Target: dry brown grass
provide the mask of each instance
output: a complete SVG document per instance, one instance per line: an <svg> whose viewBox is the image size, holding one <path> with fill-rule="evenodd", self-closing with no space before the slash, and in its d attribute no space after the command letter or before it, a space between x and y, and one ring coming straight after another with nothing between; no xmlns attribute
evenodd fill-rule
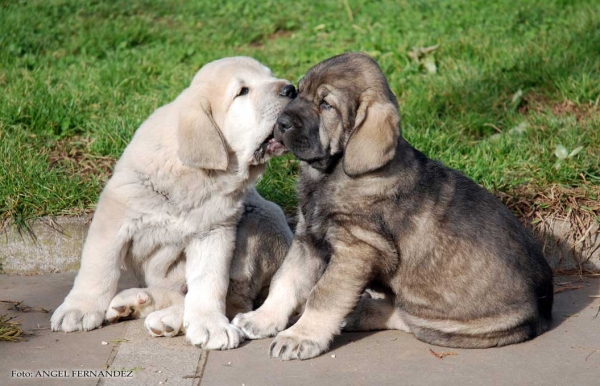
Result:
<svg viewBox="0 0 600 386"><path fill-rule="evenodd" d="M20 326L20 322L15 320L16 316L0 315L0 341L6 341L15 342L23 340L23 331Z"/></svg>
<svg viewBox="0 0 600 386"><path fill-rule="evenodd" d="M586 184L576 188L554 185L544 188L526 185L513 189L510 193L496 192L497 197L518 216L523 224L530 227L537 235L541 236L549 234L555 221L563 221L569 224L571 230L561 238L556 240L556 244L563 243L570 245L578 260L580 266L578 271L579 275L584 273L583 265L588 261L600 246L593 244L600 234L600 186L592 184Z"/></svg>
<svg viewBox="0 0 600 386"><path fill-rule="evenodd" d="M91 141L89 137L76 136L57 141L50 151L49 157L50 167L55 167L60 166L65 168L73 175L77 174L83 177L87 177L91 175L107 180L112 173L113 168L117 160L112 157L94 155L90 150Z"/></svg>
<svg viewBox="0 0 600 386"><path fill-rule="evenodd" d="M20 315L9 316L9 314L0 315L0 341L18 342L23 340L25 336L32 335L32 332L27 332L23 331L20 321L15 319ZM0 303L8 304L7 311L14 311L20 313L37 312L48 313L53 310L40 307L31 307L24 304L23 301L0 300ZM34 328L34 330L44 329L46 328Z"/></svg>
<svg viewBox="0 0 600 386"><path fill-rule="evenodd" d="M600 107L596 104L577 104L569 100L553 101L546 96L535 93L528 93L523 99L518 109L519 113L527 115L533 112L538 113L542 113L548 110L553 114L557 116L572 115L579 121L587 119L600 114Z"/></svg>

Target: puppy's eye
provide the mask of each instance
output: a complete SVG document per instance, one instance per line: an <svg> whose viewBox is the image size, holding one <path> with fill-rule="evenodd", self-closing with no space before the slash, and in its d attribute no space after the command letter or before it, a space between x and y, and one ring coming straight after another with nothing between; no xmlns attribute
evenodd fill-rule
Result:
<svg viewBox="0 0 600 386"><path fill-rule="evenodd" d="M323 110L329 110L333 107L331 105L324 100L320 102L320 109Z"/></svg>
<svg viewBox="0 0 600 386"><path fill-rule="evenodd" d="M238 91L237 97L245 95L249 93L249 88L247 87L242 87L239 92Z"/></svg>

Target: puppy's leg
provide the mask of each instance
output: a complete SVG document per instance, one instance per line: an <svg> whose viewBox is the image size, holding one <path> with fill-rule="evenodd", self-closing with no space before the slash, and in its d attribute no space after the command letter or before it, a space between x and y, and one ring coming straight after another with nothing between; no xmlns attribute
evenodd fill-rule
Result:
<svg viewBox="0 0 600 386"><path fill-rule="evenodd" d="M268 293L268 287L273 277L283 262L292 242L293 235L286 221L284 213L276 204L263 199L254 189L250 189L244 201L244 212L237 226L236 245L230 272L230 281L227 299L227 316L231 319L238 314L252 311L256 307L264 302Z"/></svg>
<svg viewBox="0 0 600 386"><path fill-rule="evenodd" d="M374 299L367 296L363 296L355 308L348 315L342 325L344 331L361 331L384 330L395 329L407 332L410 332L410 329L390 299Z"/></svg>
<svg viewBox="0 0 600 386"><path fill-rule="evenodd" d="M226 317L230 320L238 314L252 311L253 305L253 300L257 292L251 282L245 278L237 279L231 278L226 301Z"/></svg>
<svg viewBox="0 0 600 386"><path fill-rule="evenodd" d="M176 292L180 292L180 287L186 283L185 272L185 255L182 247L177 245L163 245L148 259L143 263L145 286L151 288L155 287L172 290Z"/></svg>
<svg viewBox="0 0 600 386"><path fill-rule="evenodd" d="M144 318L155 311L167 308L175 304L179 304L183 305L184 297L182 293L158 287L150 287L146 288L134 288L125 290L116 295L112 300L106 313L105 320L112 323L124 318Z"/></svg>
<svg viewBox="0 0 600 386"><path fill-rule="evenodd" d="M286 327L290 317L299 306L305 302L314 284L320 276L325 266L325 261L312 251L310 247L297 237L292 243L290 250L281 267L275 275L272 281L269 294L262 306L255 311L244 314L240 314L235 317L232 323L240 328L249 339L260 339L275 335Z"/></svg>
<svg viewBox="0 0 600 386"><path fill-rule="evenodd" d="M226 299L229 283L229 271L235 244L235 226L218 226L202 238L191 240L186 249L186 271L188 291L185 298L184 325L187 340L194 345L198 345L207 350L216 349L235 349L244 338L242 332L237 328L230 324L225 314L226 310Z"/></svg>
<svg viewBox="0 0 600 386"><path fill-rule="evenodd" d="M62 330L68 332L83 330L90 330L98 327L102 324L105 312L117 289L117 285L124 256L127 251L128 241L124 235L120 235L119 231L124 220L121 215L126 212L121 205L111 199L105 191L99 203L87 236L82 255L81 267L76 278L72 289L63 302L52 315L51 322L52 331Z"/></svg>
<svg viewBox="0 0 600 386"><path fill-rule="evenodd" d="M357 242L345 244L337 242L331 261L323 274L311 292L304 312L298 322L288 329L279 333L270 347L270 355L284 360L297 359L308 359L319 355L327 350L334 336L339 333L343 321L346 316L357 304L373 273L374 263L380 255L370 245Z"/></svg>

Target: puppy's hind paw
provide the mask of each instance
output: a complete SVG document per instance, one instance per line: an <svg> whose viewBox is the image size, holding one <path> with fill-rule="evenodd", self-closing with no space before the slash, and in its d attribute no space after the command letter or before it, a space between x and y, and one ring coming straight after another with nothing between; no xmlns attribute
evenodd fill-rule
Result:
<svg viewBox="0 0 600 386"><path fill-rule="evenodd" d="M133 288L131 289L125 290L116 295L112 300L106 312L105 319L110 323L114 323L120 319L129 318L138 318L143 316L143 310L152 303L152 299L148 292L140 288Z"/></svg>

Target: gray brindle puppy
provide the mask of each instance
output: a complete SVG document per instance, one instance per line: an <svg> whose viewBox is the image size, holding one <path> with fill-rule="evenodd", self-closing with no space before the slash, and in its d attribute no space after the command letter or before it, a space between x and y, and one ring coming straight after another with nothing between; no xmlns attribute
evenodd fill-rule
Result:
<svg viewBox="0 0 600 386"><path fill-rule="evenodd" d="M270 349L270 355L286 360L312 358L328 350L330 342L341 329L360 330L397 329L413 333L420 340L436 345L467 348L482 348L512 344L534 338L550 327L553 298L552 273L537 242L501 202L463 174L426 157L400 136L398 103L376 61L363 54L349 53L331 58L310 69L299 85L299 95L280 114L278 138L302 161L298 185L299 201L299 221L291 249L272 282L268 298L258 310L237 316L233 322L252 340L278 334ZM387 295L384 300L361 296L365 288L382 288ZM284 331L292 314L304 305L304 311L296 324Z"/></svg>

